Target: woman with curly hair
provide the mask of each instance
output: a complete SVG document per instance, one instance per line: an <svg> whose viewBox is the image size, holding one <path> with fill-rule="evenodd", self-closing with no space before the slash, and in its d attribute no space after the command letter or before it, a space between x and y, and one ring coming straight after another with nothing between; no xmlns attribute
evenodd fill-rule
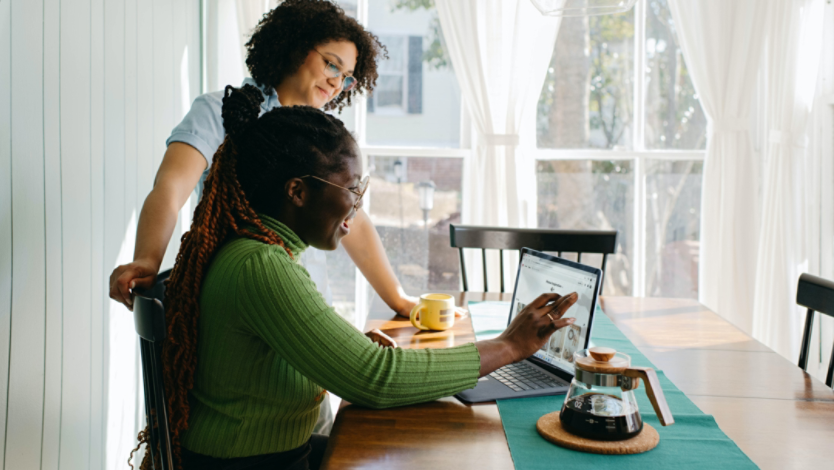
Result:
<svg viewBox="0 0 834 470"><path fill-rule="evenodd" d="M264 16L247 44L248 53L246 62L252 78L243 82L256 86L262 94L261 114L277 107L303 105L326 110L342 110L358 94L373 90L377 77L377 60L386 53L378 38L366 30L334 3L318 0L287 0ZM150 288L155 281L166 249L176 224L178 212L195 188L199 198L214 154L225 137L221 116L222 91L199 96L183 120L173 131L167 142L168 147L155 179L154 187L146 199L139 218L133 263L116 267L110 278L110 297L132 308L132 288ZM352 235L344 239L343 247L382 299L398 314L407 316L416 301L405 294L391 267L376 230L365 212L360 210L352 222ZM325 254L310 248L301 259L328 303L332 302L327 276ZM332 420L325 405L320 429L326 432ZM383 344L389 344L389 339L376 332L368 333Z"/></svg>
<svg viewBox="0 0 834 470"><path fill-rule="evenodd" d="M561 316L576 300L576 295L544 294L519 313L503 334L495 339L444 349L380 348L326 304L307 272L296 260L309 247L332 251L351 230L349 221L358 215L368 180L362 177L358 145L339 120L311 107L279 107L259 117L262 92L252 85L239 90L228 86L221 110L227 135L215 156L190 231L185 234L166 292L167 339L163 347L163 374L168 404L168 416L175 462L181 470L282 469L318 468L327 439L313 438L312 430L327 389L355 404L375 408L385 408L434 400L475 386L479 378L507 364L524 359L539 349L554 331L573 322ZM139 438L146 442L147 428ZM142 468L149 466L148 452Z"/></svg>

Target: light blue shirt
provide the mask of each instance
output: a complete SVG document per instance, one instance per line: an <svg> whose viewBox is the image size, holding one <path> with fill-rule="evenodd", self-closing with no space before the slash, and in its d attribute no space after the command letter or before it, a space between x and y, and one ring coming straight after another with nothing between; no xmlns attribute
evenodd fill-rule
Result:
<svg viewBox="0 0 834 470"><path fill-rule="evenodd" d="M195 189L198 199L201 197L204 184L215 153L225 138L225 131L222 120L222 101L225 91L219 91L204 94L196 98L191 108L184 118L173 130L171 136L166 140L166 145L176 142L182 142L190 145L199 151L204 157L208 164ZM328 304L332 306L332 296L327 275L326 256L324 251L309 247L302 255L300 261L309 272L319 291L324 297ZM246 78L241 87L248 84L256 86L263 94L264 100L261 104L261 115L281 105L276 92L274 88L260 85L251 78Z"/></svg>

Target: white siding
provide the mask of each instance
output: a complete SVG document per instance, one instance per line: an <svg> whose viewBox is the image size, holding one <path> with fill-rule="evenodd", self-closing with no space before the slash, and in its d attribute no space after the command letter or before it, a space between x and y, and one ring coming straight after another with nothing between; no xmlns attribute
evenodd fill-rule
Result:
<svg viewBox="0 0 834 470"><path fill-rule="evenodd" d="M108 299L109 274L116 265L132 259L136 220L163 154L165 139L199 91L199 2L191 0L0 0L0 469L123 469L139 427L141 395L132 317L126 309ZM175 254L181 233L179 223L168 252Z"/></svg>

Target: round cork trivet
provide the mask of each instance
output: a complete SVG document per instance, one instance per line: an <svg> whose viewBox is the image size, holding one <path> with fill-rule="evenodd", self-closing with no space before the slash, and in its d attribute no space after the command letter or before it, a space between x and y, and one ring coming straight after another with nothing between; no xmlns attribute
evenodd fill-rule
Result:
<svg viewBox="0 0 834 470"><path fill-rule="evenodd" d="M659 442L659 436L656 430L648 424L644 423L642 431L636 436L627 440L615 441L601 441L584 438L570 433L563 428L560 421L560 412L556 411L542 416L537 423L537 431L547 440L559 446L578 451L590 453L616 455L635 454L648 451L656 447Z"/></svg>

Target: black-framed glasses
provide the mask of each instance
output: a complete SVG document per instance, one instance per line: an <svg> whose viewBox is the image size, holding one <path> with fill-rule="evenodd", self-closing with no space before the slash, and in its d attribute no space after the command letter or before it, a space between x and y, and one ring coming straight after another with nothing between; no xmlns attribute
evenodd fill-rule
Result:
<svg viewBox="0 0 834 470"><path fill-rule="evenodd" d="M342 78L342 91L347 92L353 89L357 82L356 78L351 75L342 72L340 68L329 60L326 56L317 50L313 49L325 60L325 66L324 71L326 76L330 78Z"/></svg>
<svg viewBox="0 0 834 470"><path fill-rule="evenodd" d="M356 190L351 189L331 182L325 179L312 175L305 175L300 178L313 178L320 181L331 185L348 191L358 196L358 197L353 207L355 211L358 211L363 197L368 188L369 184L370 176L368 175L364 176L360 181L358 186Z"/></svg>

